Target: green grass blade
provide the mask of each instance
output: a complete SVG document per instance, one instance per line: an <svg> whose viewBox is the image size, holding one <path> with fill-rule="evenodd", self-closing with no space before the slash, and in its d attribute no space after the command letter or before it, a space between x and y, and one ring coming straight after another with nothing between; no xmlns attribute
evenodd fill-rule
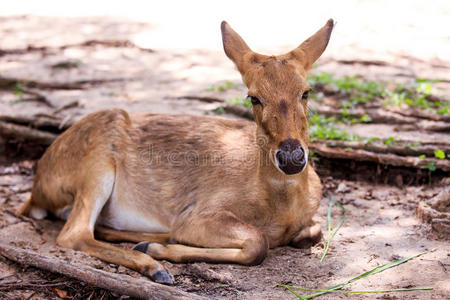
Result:
<svg viewBox="0 0 450 300"><path fill-rule="evenodd" d="M404 263L414 258L416 258L428 252L423 252L412 256L396 260L386 264L377 267L360 275L353 278L347 281L346 284L348 284L357 280L363 278L367 276L376 274L388 269Z"/></svg>
<svg viewBox="0 0 450 300"><path fill-rule="evenodd" d="M294 290L294 289L289 286L283 286L286 288L292 293L296 296L297 296L297 299L304 300L304 297L300 294L295 291Z"/></svg>
<svg viewBox="0 0 450 300"><path fill-rule="evenodd" d="M366 290L362 291L346 290L341 290L333 289L335 290L327 289L329 290L313 289L303 288L295 286L285 285L278 285L284 287L290 290L291 291L295 289L305 291L319 292L330 293L346 293L357 294L378 293L403 292L407 291L428 290L433 290L433 287L426 287L406 288L391 289L385 290ZM304 298L309 299L305 297L311 296L309 295L307 296L301 296Z"/></svg>
<svg viewBox="0 0 450 300"><path fill-rule="evenodd" d="M379 266L350 279L345 282L324 290L316 289L307 289L293 286L289 286L289 290L295 289L309 291L315 291L315 293L308 295L302 297L301 299L311 299L318 296L328 293L335 292L351 292L349 291L338 291L351 283L362 278L382 272L388 269L399 265L405 263L410 260L418 257L428 252L428 251L421 253L404 258L393 261L383 265ZM396 291L402 291L425 290L430 290L433 288L427 287L422 288L401 289L389 290L385 290L385 292ZM377 291L359 291L361 292L370 293L374 293ZM287 285L278 285L283 287L288 288ZM384 291L379 291L380 294Z"/></svg>
<svg viewBox="0 0 450 300"><path fill-rule="evenodd" d="M330 203L328 208L327 219L328 226L327 238L327 242L325 246L324 251L320 260L321 263L324 259L329 249L332 240L336 234L337 232L344 222L346 218L346 213L345 209L342 204L338 201L334 200L333 196L331 196L330 199ZM336 205L340 207L343 212L343 214L336 227L332 230L331 229L331 213L333 205Z"/></svg>
<svg viewBox="0 0 450 300"><path fill-rule="evenodd" d="M339 284L337 285L332 287L326 290L325 290L308 295L303 297L305 299L311 299L324 294L329 293L336 290L341 290L344 286L345 288L346 284Z"/></svg>

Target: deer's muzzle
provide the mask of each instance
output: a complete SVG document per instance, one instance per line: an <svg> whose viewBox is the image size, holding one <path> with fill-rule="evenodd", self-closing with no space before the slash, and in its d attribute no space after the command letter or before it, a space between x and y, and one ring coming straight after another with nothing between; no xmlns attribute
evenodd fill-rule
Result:
<svg viewBox="0 0 450 300"><path fill-rule="evenodd" d="M280 143L279 147L275 153L275 163L279 170L288 175L296 174L302 172L306 165L306 157L304 148L300 144L298 140L294 139L287 139Z"/></svg>

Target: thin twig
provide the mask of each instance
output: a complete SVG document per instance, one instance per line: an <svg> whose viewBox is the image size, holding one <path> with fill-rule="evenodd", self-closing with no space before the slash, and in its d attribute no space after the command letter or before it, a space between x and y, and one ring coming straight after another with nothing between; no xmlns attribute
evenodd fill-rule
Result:
<svg viewBox="0 0 450 300"><path fill-rule="evenodd" d="M26 289L40 288L51 287L65 286L67 282L48 283L38 284L26 283L20 282L22 283L4 284L0 287L1 292L2 291L7 291L21 289L21 290Z"/></svg>
<svg viewBox="0 0 450 300"><path fill-rule="evenodd" d="M34 219L22 215L18 215L14 212L8 209L5 209L4 212L5 212L16 218L17 218L24 222L31 224L38 234L42 235L43 233L43 231L41 227L36 223Z"/></svg>

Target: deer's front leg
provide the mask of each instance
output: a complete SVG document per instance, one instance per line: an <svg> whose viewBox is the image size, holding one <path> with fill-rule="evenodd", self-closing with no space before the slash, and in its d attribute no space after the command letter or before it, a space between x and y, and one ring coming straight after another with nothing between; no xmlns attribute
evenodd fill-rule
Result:
<svg viewBox="0 0 450 300"><path fill-rule="evenodd" d="M322 234L320 224L313 221L311 221L311 222L308 226L301 229L299 233L291 240L290 245L297 248L307 248L317 243L321 240Z"/></svg>
<svg viewBox="0 0 450 300"><path fill-rule="evenodd" d="M176 262L204 262L227 263L235 263L247 265L253 265L261 263L266 256L269 246L266 236L255 227L241 221L229 212L216 212L214 213L205 213L192 216L183 220L177 220L174 226L171 236L178 242L183 244L178 244L161 245L157 243L143 242L136 245L134 249L148 254L157 259L164 259ZM190 246L181 245L186 244Z"/></svg>
<svg viewBox="0 0 450 300"><path fill-rule="evenodd" d="M58 236L56 242L60 246L76 250L80 250L100 259L107 262L125 266L152 278L156 282L167 284L173 284L174 278L162 265L151 257L138 252L111 245L94 239L94 225L101 210L111 195L114 183L114 174L112 169L109 173L101 171L106 169L103 167L96 173L91 171L91 176L86 176L82 178L88 178L78 190L74 201L74 205L67 221ZM107 177L102 173L108 173Z"/></svg>

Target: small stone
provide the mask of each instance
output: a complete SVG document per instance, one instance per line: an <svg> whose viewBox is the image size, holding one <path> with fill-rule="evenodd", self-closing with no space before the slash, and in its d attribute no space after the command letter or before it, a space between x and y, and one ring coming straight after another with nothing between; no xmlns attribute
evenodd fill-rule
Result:
<svg viewBox="0 0 450 300"><path fill-rule="evenodd" d="M336 190L336 193L347 193L351 191L351 190L345 183L341 182L338 186Z"/></svg>

